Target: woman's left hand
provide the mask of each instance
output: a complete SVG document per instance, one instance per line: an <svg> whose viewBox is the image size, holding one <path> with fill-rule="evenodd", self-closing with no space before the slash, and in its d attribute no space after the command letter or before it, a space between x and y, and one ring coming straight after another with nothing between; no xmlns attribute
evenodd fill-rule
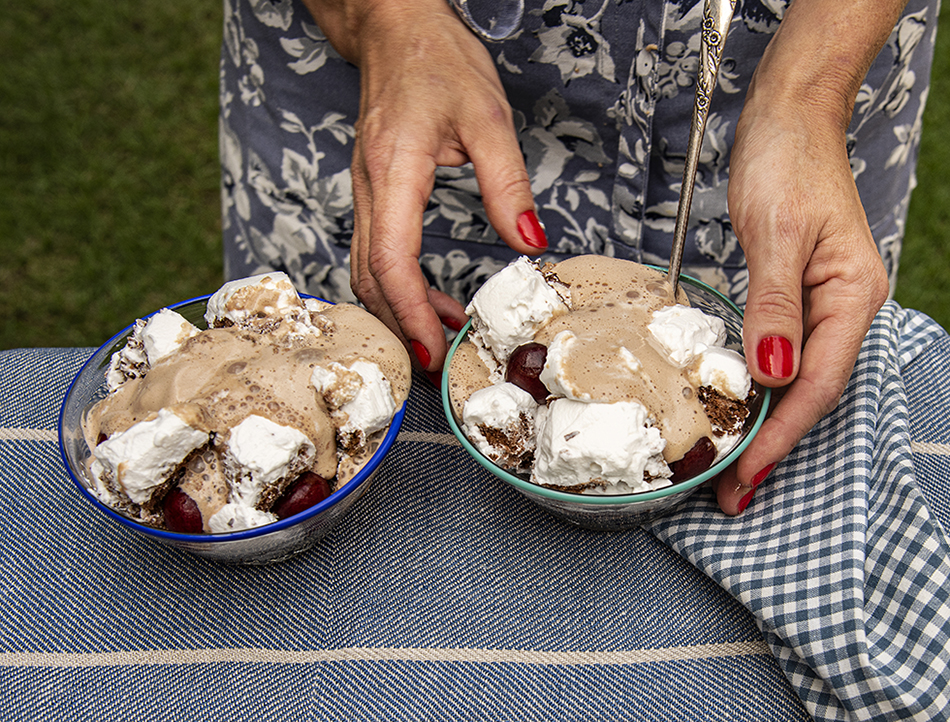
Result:
<svg viewBox="0 0 950 722"><path fill-rule="evenodd" d="M889 282L854 182L845 135L860 83L900 14L904 0L883 0L875 5L860 0L795 0L759 63L738 122L731 157L728 196L730 216L749 268L749 285L743 330L745 354L754 379L774 390L772 412L739 459L713 483L723 512L735 516L748 506L757 487L821 418L835 408L849 380L861 346L875 316L888 296Z"/></svg>
<svg viewBox="0 0 950 722"><path fill-rule="evenodd" d="M718 479L717 497L724 512L737 515L748 505L755 488L813 426L835 407L848 381L864 337L888 293L888 280L852 177L842 131L827 131L793 116L779 118L742 116L731 160L729 195L730 214L749 267L749 287L743 332L745 354L755 380L774 389L780 400L739 460Z"/></svg>

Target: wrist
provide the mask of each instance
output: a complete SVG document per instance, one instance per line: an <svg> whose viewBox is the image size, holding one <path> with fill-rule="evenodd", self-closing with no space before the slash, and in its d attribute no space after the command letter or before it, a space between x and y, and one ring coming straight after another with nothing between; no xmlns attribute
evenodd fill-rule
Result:
<svg viewBox="0 0 950 722"><path fill-rule="evenodd" d="M364 53L364 45L376 33L398 32L398 28L405 22L412 22L412 18L418 18L437 13L455 16L454 12L445 0L302 0L314 19L335 49L345 60L359 66Z"/></svg>
<svg viewBox="0 0 950 722"><path fill-rule="evenodd" d="M770 42L754 74L747 100L760 113L775 115L782 112L797 114L813 122L845 131L850 122L855 100L869 68L889 36L905 4L904 0L797 0L788 9L778 30Z"/></svg>

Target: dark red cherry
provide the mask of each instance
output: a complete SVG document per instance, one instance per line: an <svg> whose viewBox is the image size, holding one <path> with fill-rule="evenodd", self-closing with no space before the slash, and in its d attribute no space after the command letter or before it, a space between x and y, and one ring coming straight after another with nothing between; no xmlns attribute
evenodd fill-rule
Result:
<svg viewBox="0 0 950 722"><path fill-rule="evenodd" d="M673 473L671 482L676 483L696 476L710 468L716 455L716 447L709 438L705 436L699 439L696 443L680 460L670 463L670 467Z"/></svg>
<svg viewBox="0 0 950 722"><path fill-rule="evenodd" d="M285 519L307 509L324 500L332 493L329 482L323 477L313 472L306 472L295 480L275 503L271 510L279 519Z"/></svg>
<svg viewBox="0 0 950 722"><path fill-rule="evenodd" d="M514 350L508 360L505 376L505 380L516 385L531 394L535 401L540 404L544 403L549 393L539 377L546 361L547 347L539 343L529 342L518 347Z"/></svg>
<svg viewBox="0 0 950 722"><path fill-rule="evenodd" d="M181 533L198 534L203 533L203 523L200 511L195 501L183 491L176 487L167 494L163 501L163 508L166 527L171 531Z"/></svg>

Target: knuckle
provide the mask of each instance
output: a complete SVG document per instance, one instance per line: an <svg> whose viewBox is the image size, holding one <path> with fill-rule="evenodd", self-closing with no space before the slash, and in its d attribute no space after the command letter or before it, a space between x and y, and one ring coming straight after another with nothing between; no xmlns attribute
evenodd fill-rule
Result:
<svg viewBox="0 0 950 722"><path fill-rule="evenodd" d="M501 97L496 93L491 93L486 98L482 121L509 129L513 129L513 113L511 107L506 98Z"/></svg>
<svg viewBox="0 0 950 722"><path fill-rule="evenodd" d="M368 179L371 183L383 177L388 173L395 150L393 145L388 138L378 137L371 140L366 140L361 146L362 164Z"/></svg>
<svg viewBox="0 0 950 722"><path fill-rule="evenodd" d="M770 204L763 217L761 207L750 205L742 205L733 216L735 230L738 242L746 253L761 249L764 252L772 253L777 246L795 247L800 244L797 240L807 236L808 222L801 208L792 202Z"/></svg>
<svg viewBox="0 0 950 722"><path fill-rule="evenodd" d="M814 400L814 407L817 411L814 421L815 423L836 408L846 388L849 375L836 374L833 378L823 378L820 382L807 378L799 378L798 382L805 385L807 389L808 397Z"/></svg>
<svg viewBox="0 0 950 722"><path fill-rule="evenodd" d="M500 176L496 178L499 192L507 196L510 195L531 194L530 178L523 164L505 168Z"/></svg>
<svg viewBox="0 0 950 722"><path fill-rule="evenodd" d="M766 292L759 295L755 298L749 300L748 309L757 318L768 323L778 319L801 318L801 307L802 301L800 288L795 294L791 289L779 288L771 288Z"/></svg>
<svg viewBox="0 0 950 722"><path fill-rule="evenodd" d="M796 204L785 203L776 205L772 221L772 230L775 237L780 240L788 239L797 244L798 240L808 235L808 222L804 210Z"/></svg>
<svg viewBox="0 0 950 722"><path fill-rule="evenodd" d="M428 304L428 295L424 292L420 294L413 292L417 285L410 278L413 268L406 265L403 258L383 248L374 246L369 255L369 265L372 276L372 286L385 298L385 302L395 317L400 323L415 316Z"/></svg>
<svg viewBox="0 0 950 722"><path fill-rule="evenodd" d="M882 262L878 259L877 263L873 264L867 286L871 304L875 307L875 311L880 309L888 298L890 294L890 282Z"/></svg>
<svg viewBox="0 0 950 722"><path fill-rule="evenodd" d="M380 297L377 286L373 278L362 274L360 275L351 274L350 283L351 290L358 299L368 308L373 310L378 308Z"/></svg>
<svg viewBox="0 0 950 722"><path fill-rule="evenodd" d="M368 259L369 267L374 278L380 281L384 281L388 277L394 274L397 264L398 259L390 249L384 245L377 243L371 246L369 250Z"/></svg>

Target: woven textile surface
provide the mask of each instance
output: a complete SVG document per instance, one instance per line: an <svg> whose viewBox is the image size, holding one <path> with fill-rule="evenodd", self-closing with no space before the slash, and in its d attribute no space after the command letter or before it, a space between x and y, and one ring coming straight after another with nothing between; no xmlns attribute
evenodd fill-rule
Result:
<svg viewBox="0 0 950 722"><path fill-rule="evenodd" d="M61 465L56 435L57 409L70 380L93 349L24 349L0 352L0 720L172 719L329 720L755 720L940 718L947 701L948 551L950 444L950 343L945 332L927 318L889 303L872 330L844 402L775 470L742 518L722 518L707 491L693 496L685 509L645 530L603 534L570 527L548 516L474 464L450 434L435 388L417 376L401 434L380 474L343 522L314 551L271 567L228 567L198 559L131 534L85 503Z"/></svg>
<svg viewBox="0 0 950 722"><path fill-rule="evenodd" d="M711 499L701 499L688 512L657 522L652 531L726 588L758 618L777 659L812 713L819 719L950 719L950 555L947 481L950 477L950 346L945 332L928 318L888 305L878 316L864 344L850 384L837 410L824 419L778 468L739 526L715 514Z"/></svg>

